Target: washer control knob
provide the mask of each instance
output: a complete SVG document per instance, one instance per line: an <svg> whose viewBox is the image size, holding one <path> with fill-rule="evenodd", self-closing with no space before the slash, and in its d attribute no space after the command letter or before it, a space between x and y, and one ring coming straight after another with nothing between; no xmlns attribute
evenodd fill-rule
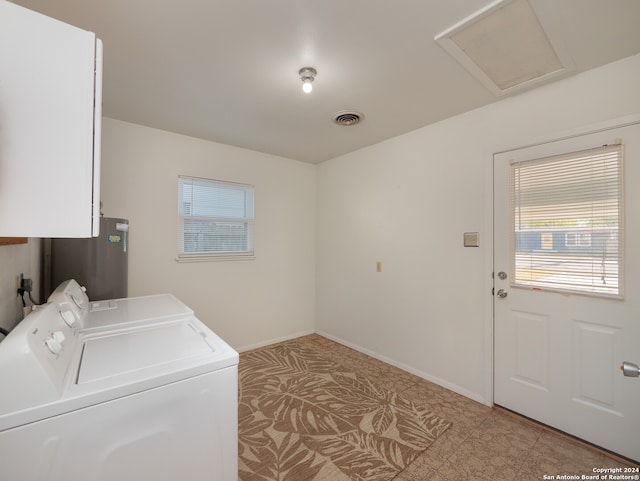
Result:
<svg viewBox="0 0 640 481"><path fill-rule="evenodd" d="M62 349L62 344L58 341L52 337L44 341L46 346L52 354L56 355L60 353Z"/></svg>
<svg viewBox="0 0 640 481"><path fill-rule="evenodd" d="M62 344L65 339L65 336L63 332L61 331L56 331L52 333L52 338L61 344Z"/></svg>
<svg viewBox="0 0 640 481"><path fill-rule="evenodd" d="M72 327L75 325L76 321L75 316L74 316L72 311L68 310L63 310L65 311L60 311L60 315L67 326Z"/></svg>
<svg viewBox="0 0 640 481"><path fill-rule="evenodd" d="M84 300L81 298L76 297L74 294L71 294L70 296L72 300L78 308L82 309L84 305Z"/></svg>

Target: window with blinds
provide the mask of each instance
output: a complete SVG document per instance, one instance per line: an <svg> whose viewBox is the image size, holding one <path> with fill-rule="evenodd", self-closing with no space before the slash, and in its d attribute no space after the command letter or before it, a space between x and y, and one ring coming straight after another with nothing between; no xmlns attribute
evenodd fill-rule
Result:
<svg viewBox="0 0 640 481"><path fill-rule="evenodd" d="M623 145L606 145L598 148L534 160L512 163L510 184L512 213L512 269L514 286L622 298L623 291Z"/></svg>
<svg viewBox="0 0 640 481"><path fill-rule="evenodd" d="M227 257L253 257L254 193L254 186L211 180L180 176L178 193L179 231L179 249L178 260L203 260Z"/></svg>

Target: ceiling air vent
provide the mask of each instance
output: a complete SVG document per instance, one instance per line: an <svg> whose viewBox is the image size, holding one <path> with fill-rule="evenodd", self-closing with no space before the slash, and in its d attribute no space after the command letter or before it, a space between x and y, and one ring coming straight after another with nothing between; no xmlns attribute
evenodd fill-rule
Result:
<svg viewBox="0 0 640 481"><path fill-rule="evenodd" d="M335 113L332 118L334 123L338 125L345 126L350 126L355 125L359 123L363 120L364 116L362 113L354 111L348 111L346 110Z"/></svg>
<svg viewBox="0 0 640 481"><path fill-rule="evenodd" d="M574 64L564 45L563 38L563 28L554 12L553 2L533 0L498 0L435 37L436 41L477 79L497 96L532 87L549 80L568 74L573 68Z"/></svg>

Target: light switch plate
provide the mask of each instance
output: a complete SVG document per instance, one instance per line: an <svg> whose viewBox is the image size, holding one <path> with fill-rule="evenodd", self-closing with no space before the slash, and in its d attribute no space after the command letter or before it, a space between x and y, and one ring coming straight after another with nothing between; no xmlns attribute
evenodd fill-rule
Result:
<svg viewBox="0 0 640 481"><path fill-rule="evenodd" d="M464 247L479 247L479 233L477 232L465 232L464 235Z"/></svg>

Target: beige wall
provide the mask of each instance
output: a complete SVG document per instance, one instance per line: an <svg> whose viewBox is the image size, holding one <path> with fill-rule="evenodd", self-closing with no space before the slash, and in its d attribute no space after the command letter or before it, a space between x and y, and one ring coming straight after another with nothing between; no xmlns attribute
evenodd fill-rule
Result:
<svg viewBox="0 0 640 481"><path fill-rule="evenodd" d="M317 331L395 364L481 402L491 403L492 347L492 153L576 133L610 120L640 113L640 57L636 56L493 104L321 164L318 171ZM463 248L463 232L480 232L480 248ZM382 261L382 272L375 273L376 261Z"/></svg>
<svg viewBox="0 0 640 481"><path fill-rule="evenodd" d="M105 118L103 125L102 188L103 213L107 216L128 218L130 222L129 295L134 296L165 292L172 293L195 310L195 314L235 348L242 349L313 331L315 319L315 224L316 166ZM177 201L177 179L179 174L255 185L255 260L184 263L176 263L178 232Z"/></svg>

